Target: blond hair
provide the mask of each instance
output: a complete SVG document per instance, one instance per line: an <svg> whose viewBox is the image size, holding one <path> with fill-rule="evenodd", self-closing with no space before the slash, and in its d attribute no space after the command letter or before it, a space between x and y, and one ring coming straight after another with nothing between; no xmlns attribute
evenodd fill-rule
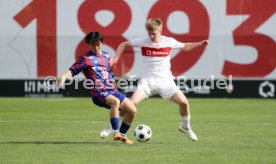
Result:
<svg viewBox="0 0 276 164"><path fill-rule="evenodd" d="M159 28L160 28L161 31L162 27L162 20L159 18L151 18L149 19L148 19L145 25L147 31L153 31Z"/></svg>

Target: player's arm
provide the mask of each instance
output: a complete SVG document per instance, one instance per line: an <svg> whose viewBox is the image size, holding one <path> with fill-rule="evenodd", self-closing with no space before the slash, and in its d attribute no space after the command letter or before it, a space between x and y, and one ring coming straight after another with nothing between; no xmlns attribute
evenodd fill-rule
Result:
<svg viewBox="0 0 276 164"><path fill-rule="evenodd" d="M203 46L208 44L208 40L201 40L203 41L192 43L183 43L185 44L184 47L180 50L185 51L190 51L194 49L195 48L200 47L198 46Z"/></svg>
<svg viewBox="0 0 276 164"><path fill-rule="evenodd" d="M69 69L69 71L68 71L62 75L58 83L60 85L58 86L63 86L65 82L66 79L74 76L80 73L83 69L87 68L86 60L84 56L83 56L79 58L79 60L74 63Z"/></svg>
<svg viewBox="0 0 276 164"><path fill-rule="evenodd" d="M131 47L132 46L131 42L127 41L120 43L116 51L115 58L119 58L120 56L127 47Z"/></svg>
<svg viewBox="0 0 276 164"><path fill-rule="evenodd" d="M111 67L113 67L117 62L120 56L124 51L127 47L131 47L132 46L131 42L127 41L120 43L116 51L115 55L116 56L112 58L110 62Z"/></svg>

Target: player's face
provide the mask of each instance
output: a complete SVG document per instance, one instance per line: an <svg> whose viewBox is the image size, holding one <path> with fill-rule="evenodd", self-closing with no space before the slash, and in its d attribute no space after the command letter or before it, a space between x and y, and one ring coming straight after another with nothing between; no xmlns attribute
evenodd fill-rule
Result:
<svg viewBox="0 0 276 164"><path fill-rule="evenodd" d="M161 31L161 30L157 28L158 29L156 29L152 31L148 31L148 35L152 42L159 42L160 41Z"/></svg>
<svg viewBox="0 0 276 164"><path fill-rule="evenodd" d="M102 44L101 42L97 43L91 45L92 50L95 54L99 54L100 55L101 54L101 50Z"/></svg>

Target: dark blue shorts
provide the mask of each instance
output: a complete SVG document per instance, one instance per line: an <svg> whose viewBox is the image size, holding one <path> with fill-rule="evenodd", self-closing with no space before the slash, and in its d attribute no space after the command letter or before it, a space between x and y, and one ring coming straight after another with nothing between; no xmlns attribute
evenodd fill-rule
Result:
<svg viewBox="0 0 276 164"><path fill-rule="evenodd" d="M125 94L122 93L118 91L112 90L111 91L101 92L94 91L92 97L93 103L98 106L108 108L106 109L110 109L110 106L106 104L106 100L105 99L108 95L112 95L119 99L121 104L122 102L125 98L126 97Z"/></svg>

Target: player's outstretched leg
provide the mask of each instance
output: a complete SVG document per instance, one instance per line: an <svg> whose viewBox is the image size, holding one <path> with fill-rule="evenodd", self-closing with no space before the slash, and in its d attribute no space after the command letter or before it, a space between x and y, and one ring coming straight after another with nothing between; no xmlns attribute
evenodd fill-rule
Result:
<svg viewBox="0 0 276 164"><path fill-rule="evenodd" d="M128 131L134 118L136 114L136 108L132 102L127 98L125 98L121 104L120 106L120 110L124 113L122 122L119 131L122 137L121 141L125 144L134 144L132 143L134 142L127 138L126 134Z"/></svg>
<svg viewBox="0 0 276 164"><path fill-rule="evenodd" d="M121 140L122 138L121 134L119 132L119 121L120 123L119 112L120 100L116 97L112 95L108 95L105 99L106 100L106 104L110 106L111 107L110 110L110 123L112 128L113 138L114 141Z"/></svg>
<svg viewBox="0 0 276 164"><path fill-rule="evenodd" d="M186 135L189 139L193 141L197 141L198 140L197 136L193 131L190 124L190 112L189 105L187 99L183 93L182 92L178 92L172 97L172 101L173 101L179 105L179 111L182 118L182 122L179 127L179 131L186 134Z"/></svg>

